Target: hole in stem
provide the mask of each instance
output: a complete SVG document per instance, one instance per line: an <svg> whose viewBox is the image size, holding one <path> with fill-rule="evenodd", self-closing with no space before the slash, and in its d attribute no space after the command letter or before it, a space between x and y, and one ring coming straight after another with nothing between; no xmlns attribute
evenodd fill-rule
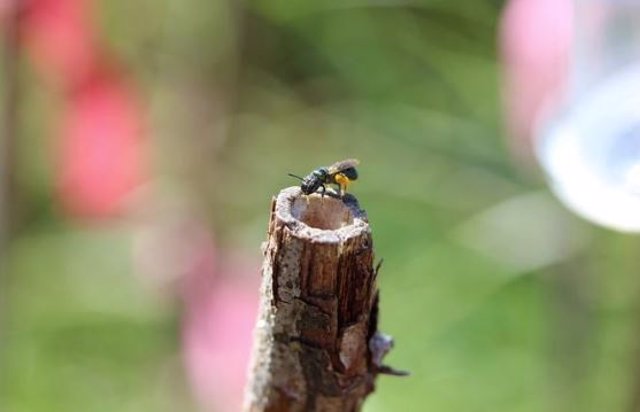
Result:
<svg viewBox="0 0 640 412"><path fill-rule="evenodd" d="M312 195L310 196L300 196L295 199L292 205L291 213L293 217L301 221L311 227L324 230L334 230L353 224L353 216L351 211L341 200L328 196L322 197L318 195Z"/></svg>

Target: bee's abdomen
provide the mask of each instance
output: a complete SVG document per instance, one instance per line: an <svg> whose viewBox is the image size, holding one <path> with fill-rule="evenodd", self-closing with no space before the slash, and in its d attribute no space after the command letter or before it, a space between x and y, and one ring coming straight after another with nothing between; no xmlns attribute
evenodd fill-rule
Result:
<svg viewBox="0 0 640 412"><path fill-rule="evenodd" d="M358 175L356 169L353 167L345 169L341 172L341 173L345 175L348 179L352 180L356 180L358 177Z"/></svg>

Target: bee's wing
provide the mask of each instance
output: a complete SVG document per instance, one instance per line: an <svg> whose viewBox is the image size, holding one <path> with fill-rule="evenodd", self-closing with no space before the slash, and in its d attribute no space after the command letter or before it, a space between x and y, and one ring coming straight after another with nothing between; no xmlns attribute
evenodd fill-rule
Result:
<svg viewBox="0 0 640 412"><path fill-rule="evenodd" d="M353 168L359 164L359 161L356 159L345 159L347 160L340 161L335 163L327 168L330 174L334 174L347 169L352 168Z"/></svg>

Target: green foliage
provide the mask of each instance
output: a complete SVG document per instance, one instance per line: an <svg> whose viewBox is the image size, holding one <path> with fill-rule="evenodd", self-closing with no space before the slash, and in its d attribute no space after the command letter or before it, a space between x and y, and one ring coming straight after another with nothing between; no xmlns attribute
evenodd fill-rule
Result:
<svg viewBox="0 0 640 412"><path fill-rule="evenodd" d="M285 173L305 174L312 169L349 156L361 159L360 180L351 188L369 214L378 256L385 259L380 277L382 329L397 339L387 363L413 373L407 378L382 377L365 411L618 411L628 406L637 361L633 342L637 334L637 239L595 230L544 202L508 202L539 192L540 181L527 181L511 165L500 130L498 67L495 48L499 1L325 1L257 0L250 2L112 2L102 2L103 32L110 46L131 66L148 95L161 181L178 183L202 197L222 246L257 251L266 229L269 198L284 186L296 184ZM24 157L22 175L27 189L26 204L31 219L12 246L7 311L3 333L0 402L7 411L173 411L186 409L178 362L175 314L142 291L129 262L131 228L81 231L62 224L50 209L50 188L43 185L44 166ZM505 229L484 213L500 204L521 220ZM42 113L43 91L31 84L24 110ZM483 237L499 239L512 247L487 256L477 244ZM527 230L550 216L559 223L541 227L534 240ZM552 256L539 256L547 239L561 250ZM484 232L464 239L479 218ZM537 265L513 265L512 252ZM47 128L32 125L28 129L37 135ZM37 125L47 121L45 115L32 118Z"/></svg>

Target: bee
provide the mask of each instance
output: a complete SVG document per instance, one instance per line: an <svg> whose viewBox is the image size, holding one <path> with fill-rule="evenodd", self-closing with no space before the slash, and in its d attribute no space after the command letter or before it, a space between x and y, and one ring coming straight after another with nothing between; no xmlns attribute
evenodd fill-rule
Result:
<svg viewBox="0 0 640 412"><path fill-rule="evenodd" d="M321 188L321 195L324 196L326 191L326 185L331 184L337 185L339 189L339 195L342 196L350 183L359 177L355 168L360 162L356 159L349 159L337 162L330 166L326 167L321 167L313 171L304 178L290 173L288 175L301 181L301 189L304 195L309 195L316 192Z"/></svg>

